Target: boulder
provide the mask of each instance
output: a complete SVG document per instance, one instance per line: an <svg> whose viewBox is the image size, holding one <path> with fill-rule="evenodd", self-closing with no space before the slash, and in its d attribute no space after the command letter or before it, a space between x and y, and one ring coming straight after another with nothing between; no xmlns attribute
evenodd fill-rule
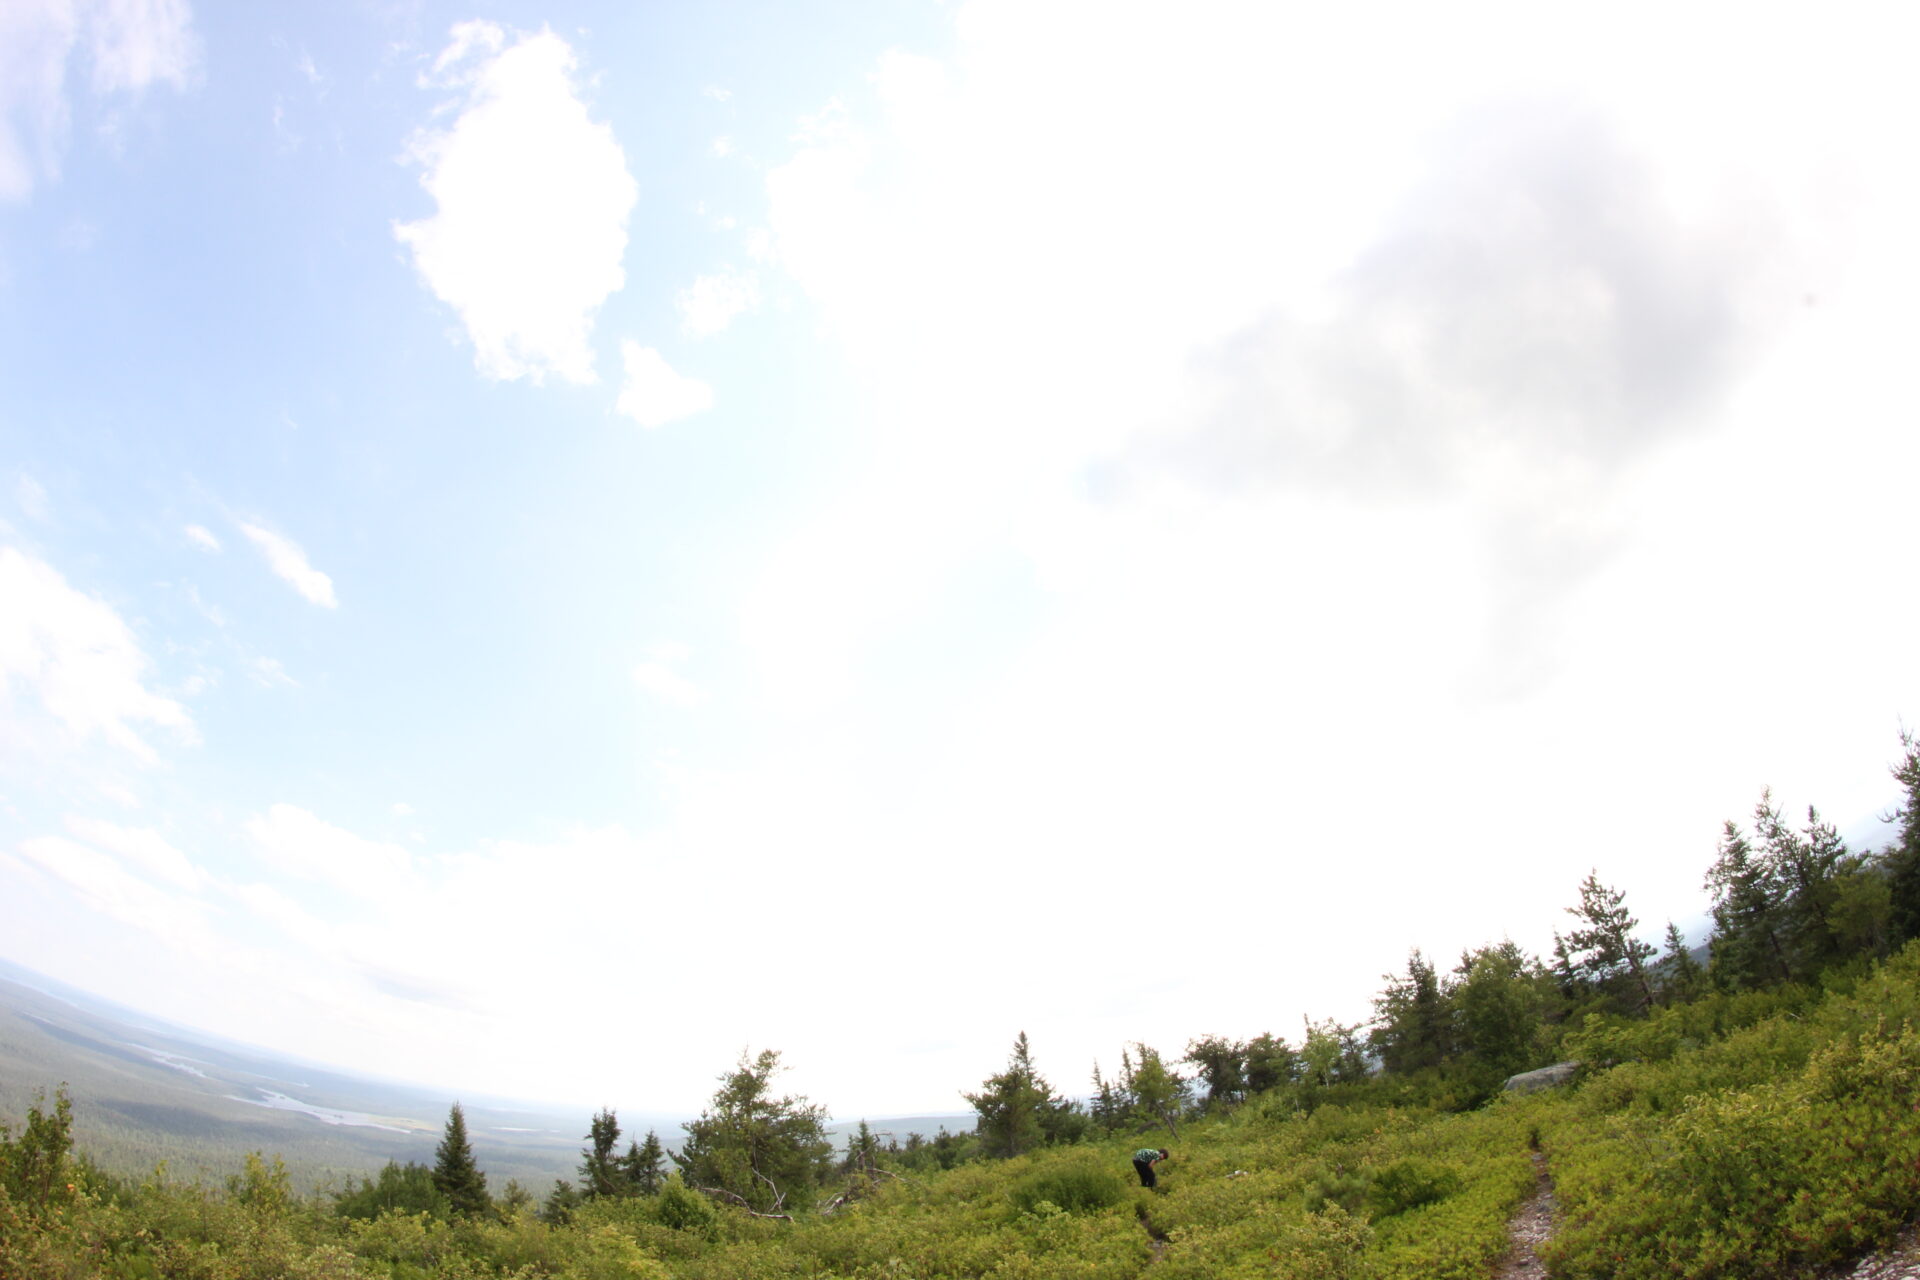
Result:
<svg viewBox="0 0 1920 1280"><path fill-rule="evenodd" d="M1504 1084L1505 1090L1520 1093L1530 1093L1564 1084L1572 1078L1581 1064L1574 1061L1566 1061L1509 1077Z"/></svg>

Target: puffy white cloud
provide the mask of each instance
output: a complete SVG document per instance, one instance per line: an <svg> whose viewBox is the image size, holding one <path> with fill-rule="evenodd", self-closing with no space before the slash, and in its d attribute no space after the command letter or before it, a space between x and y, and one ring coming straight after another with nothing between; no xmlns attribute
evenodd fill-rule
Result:
<svg viewBox="0 0 1920 1280"><path fill-rule="evenodd" d="M296 878L333 887L355 897L389 903L403 901L422 887L410 853L399 845L368 840L325 822L309 811L287 804L274 804L265 815L248 820L244 827L271 866Z"/></svg>
<svg viewBox="0 0 1920 1280"><path fill-rule="evenodd" d="M0 6L0 201L23 201L42 179L57 178L69 131L68 71L76 50L83 50L91 66L91 88L98 93L138 93L157 83L185 89L196 68L198 49L186 0L11 0Z"/></svg>
<svg viewBox="0 0 1920 1280"><path fill-rule="evenodd" d="M617 403L617 412L632 418L643 427L652 428L710 409L715 401L710 385L675 372L656 349L641 346L630 340L622 343L625 382Z"/></svg>
<svg viewBox="0 0 1920 1280"><path fill-rule="evenodd" d="M509 42L503 29L476 20L455 27L449 44L434 65L429 83L459 91L459 114L448 128L422 130L409 144L410 157L426 169L420 181L437 205L431 217L394 226L427 287L458 313L475 347L476 366L489 378L542 380L549 374L580 384L595 380L591 333L595 313L605 299L623 287L628 218L638 192L610 126L592 120L574 85L576 58L569 44L547 30Z"/></svg>
<svg viewBox="0 0 1920 1280"><path fill-rule="evenodd" d="M184 534L193 545L208 552L219 552L222 548L219 539L209 529L197 524L189 524L183 530Z"/></svg>
<svg viewBox="0 0 1920 1280"><path fill-rule="evenodd" d="M695 337L707 337L724 331L737 316L756 310L760 301L758 277L753 273L728 270L716 275L698 277L693 284L676 295L675 304L680 314L683 331Z"/></svg>
<svg viewBox="0 0 1920 1280"><path fill-rule="evenodd" d="M150 662L131 632L114 608L69 586L56 570L16 549L0 547L0 599L8 602L0 612L0 706L6 707L16 733L26 729L22 694L31 694L39 709L81 741L96 735L148 762L156 753L135 728L142 724L172 729L185 740L193 739L193 723L180 703L150 691L146 683Z"/></svg>
<svg viewBox="0 0 1920 1280"><path fill-rule="evenodd" d="M328 608L338 607L331 576L312 567L302 549L284 536L258 525L241 523L241 530L264 554L272 571L311 603Z"/></svg>

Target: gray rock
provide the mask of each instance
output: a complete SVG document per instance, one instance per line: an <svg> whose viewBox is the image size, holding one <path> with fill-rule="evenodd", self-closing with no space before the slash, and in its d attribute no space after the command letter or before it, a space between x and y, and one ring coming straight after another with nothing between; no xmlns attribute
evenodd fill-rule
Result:
<svg viewBox="0 0 1920 1280"><path fill-rule="evenodd" d="M1572 1078L1581 1064L1573 1061L1566 1061L1531 1071L1514 1075L1507 1079L1504 1086L1505 1090L1521 1093L1529 1093L1564 1084Z"/></svg>

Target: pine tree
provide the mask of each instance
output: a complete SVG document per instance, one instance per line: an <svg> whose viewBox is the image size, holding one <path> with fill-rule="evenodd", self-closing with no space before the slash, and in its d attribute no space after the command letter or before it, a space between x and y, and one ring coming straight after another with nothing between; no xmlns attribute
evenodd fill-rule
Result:
<svg viewBox="0 0 1920 1280"><path fill-rule="evenodd" d="M1178 1134L1177 1124L1190 1097L1190 1084L1184 1077L1167 1067L1158 1051L1140 1042L1135 1042L1133 1055L1123 1054L1123 1087L1134 1101L1133 1117L1142 1123L1164 1125L1177 1140Z"/></svg>
<svg viewBox="0 0 1920 1280"><path fill-rule="evenodd" d="M715 1190L759 1213L779 1212L790 1195L811 1190L832 1167L832 1145L825 1135L826 1108L796 1096L772 1097L771 1079L780 1069L778 1051L764 1050L750 1062L744 1054L735 1070L721 1077L722 1085L701 1117L683 1125L688 1135L680 1151L671 1156L690 1185Z"/></svg>
<svg viewBox="0 0 1920 1280"><path fill-rule="evenodd" d="M1698 994L1703 975L1700 967L1687 948L1684 937L1672 921L1667 926L1666 940L1667 952L1661 961L1662 983L1661 995L1666 1004L1689 1002Z"/></svg>
<svg viewBox="0 0 1920 1280"><path fill-rule="evenodd" d="M1886 820L1900 824L1897 839L1882 857L1888 876L1891 940L1895 946L1920 935L1920 736L1908 730L1900 735L1904 757L1891 771L1904 790L1903 801Z"/></svg>
<svg viewBox="0 0 1920 1280"><path fill-rule="evenodd" d="M1552 975L1509 939L1464 953L1448 993L1455 1015L1456 1048L1480 1063L1487 1074L1500 1078L1534 1065L1538 1060L1541 1026L1558 985Z"/></svg>
<svg viewBox="0 0 1920 1280"><path fill-rule="evenodd" d="M962 1093L978 1114L976 1129L984 1154L998 1158L1017 1156L1048 1142L1049 1116L1054 1110L1067 1106L1063 1099L1055 1097L1032 1063L1028 1040L1023 1030L1017 1037L1007 1068L984 1081L979 1093Z"/></svg>
<svg viewBox="0 0 1920 1280"><path fill-rule="evenodd" d="M1774 882L1781 887L1781 918L1793 978L1813 978L1837 957L1838 947L1831 918L1837 895L1835 876L1849 855L1835 827L1821 820L1816 810L1810 806L1803 834L1791 831L1766 792L1755 812L1756 833L1762 844L1764 861Z"/></svg>
<svg viewBox="0 0 1920 1280"><path fill-rule="evenodd" d="M1369 1037L1386 1071L1407 1072L1435 1066L1452 1053L1451 1011L1435 970L1416 947L1410 954L1405 979L1390 974L1382 976L1388 987L1375 1000L1375 1027Z"/></svg>
<svg viewBox="0 0 1920 1280"><path fill-rule="evenodd" d="M447 1200L453 1213L458 1216L481 1216L491 1211L491 1202L486 1189L485 1175L476 1165L468 1137L461 1105L457 1102L452 1105L441 1142L436 1149L436 1162L432 1177L433 1185Z"/></svg>
<svg viewBox="0 0 1920 1280"><path fill-rule="evenodd" d="M619 1195L623 1189L624 1180L614 1151L621 1132L613 1109L603 1109L594 1115L587 1138L589 1146L582 1151L580 1195L587 1199Z"/></svg>
<svg viewBox="0 0 1920 1280"><path fill-rule="evenodd" d="M1651 1007L1654 995L1646 963L1655 953L1654 948L1632 936L1639 922L1625 909L1623 892L1599 884L1596 873L1590 873L1580 888L1580 905L1566 910L1584 923L1567 938L1568 949L1579 958L1579 967L1592 976L1597 986L1623 991L1624 998L1643 1011Z"/></svg>
<svg viewBox="0 0 1920 1280"><path fill-rule="evenodd" d="M1750 845L1739 826L1730 820L1725 823L1716 861L1710 868L1704 885L1713 896L1712 912L1715 928L1710 943L1710 972L1717 985L1739 989L1756 987L1789 980L1791 971L1784 944L1783 887L1777 883L1768 864L1754 857Z"/></svg>
<svg viewBox="0 0 1920 1280"><path fill-rule="evenodd" d="M649 1130L645 1143L640 1145L630 1144L628 1153L620 1159L621 1173L632 1194L651 1195L658 1193L663 1178L664 1152L656 1132Z"/></svg>
<svg viewBox="0 0 1920 1280"><path fill-rule="evenodd" d="M1206 1035L1190 1041L1181 1061L1195 1067L1200 1081L1207 1089L1206 1105L1210 1109L1230 1106L1244 1098L1247 1045L1216 1035Z"/></svg>
<svg viewBox="0 0 1920 1280"><path fill-rule="evenodd" d="M1261 1093L1292 1081L1295 1071L1296 1055L1284 1038L1263 1032L1246 1043L1245 1075L1246 1087L1250 1093Z"/></svg>

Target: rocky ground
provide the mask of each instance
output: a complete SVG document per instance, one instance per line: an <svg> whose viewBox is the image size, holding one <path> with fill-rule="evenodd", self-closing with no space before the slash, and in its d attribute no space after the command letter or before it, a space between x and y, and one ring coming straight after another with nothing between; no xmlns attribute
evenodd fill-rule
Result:
<svg viewBox="0 0 1920 1280"><path fill-rule="evenodd" d="M1496 1276L1496 1280L1546 1280L1547 1273L1536 1248L1550 1236L1555 1208L1553 1186L1544 1155L1534 1154L1537 1188L1516 1212L1510 1224L1511 1248ZM1891 1246L1852 1265L1824 1272L1819 1280L1920 1280L1920 1226L1908 1228Z"/></svg>

